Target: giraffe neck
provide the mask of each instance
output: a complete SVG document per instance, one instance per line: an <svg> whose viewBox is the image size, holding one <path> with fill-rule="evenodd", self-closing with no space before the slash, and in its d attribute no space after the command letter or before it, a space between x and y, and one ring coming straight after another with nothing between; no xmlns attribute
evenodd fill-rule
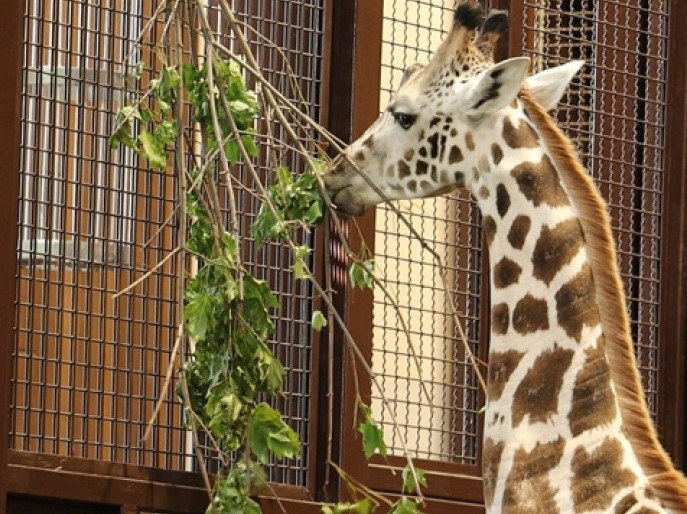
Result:
<svg viewBox="0 0 687 514"><path fill-rule="evenodd" d="M607 357L594 281L595 271L591 261L577 207L562 182L553 160L536 130L520 110L514 109L503 117L503 140L491 145L489 158L495 169L475 175L479 182L471 184L483 213L490 258L492 327L483 462L487 512L616 512L617 505L627 505L626 511L663 512L653 497L644 473L623 430L623 422Z"/></svg>

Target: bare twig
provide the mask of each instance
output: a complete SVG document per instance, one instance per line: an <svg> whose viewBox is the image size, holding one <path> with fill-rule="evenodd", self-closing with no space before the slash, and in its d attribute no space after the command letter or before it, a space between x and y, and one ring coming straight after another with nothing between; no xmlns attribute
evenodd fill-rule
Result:
<svg viewBox="0 0 687 514"><path fill-rule="evenodd" d="M153 274L156 270L160 268L169 260L173 257L182 249L178 246L171 251L152 268L143 275L133 282L124 288L117 292L112 295L112 299L117 298L133 289L144 281Z"/></svg>

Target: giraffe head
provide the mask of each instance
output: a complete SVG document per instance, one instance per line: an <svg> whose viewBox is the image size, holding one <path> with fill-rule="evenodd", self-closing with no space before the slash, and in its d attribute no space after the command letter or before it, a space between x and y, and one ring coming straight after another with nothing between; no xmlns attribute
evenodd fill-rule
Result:
<svg viewBox="0 0 687 514"><path fill-rule="evenodd" d="M534 98L546 108L551 108L557 103L581 62L575 62L526 78L530 60L525 57L512 58L495 64L492 56L494 44L507 28L507 13L494 10L484 22L477 36L476 31L483 19L479 6L464 3L456 8L452 29L426 66L415 64L406 70L396 93L386 109L372 126L334 161L324 176L325 186L334 193L333 201L343 214L361 215L367 208L383 201L437 196L460 187L467 187L477 195L477 176L488 164L490 142L501 137L503 110L517 108L516 96L524 84Z"/></svg>

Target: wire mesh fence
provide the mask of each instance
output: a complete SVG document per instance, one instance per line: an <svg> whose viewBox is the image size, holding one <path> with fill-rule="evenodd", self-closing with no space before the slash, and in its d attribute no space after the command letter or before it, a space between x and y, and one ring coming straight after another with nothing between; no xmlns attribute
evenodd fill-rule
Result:
<svg viewBox="0 0 687 514"><path fill-rule="evenodd" d="M374 293L373 367L391 403L396 418L402 420L400 434L416 457L472 465L478 462L479 391L476 378L461 343L449 301L452 296L457 305L470 346L476 355L484 351L480 342L480 298L482 289L481 222L475 203L464 192L450 197L402 202L401 207L414 227L447 265L446 288L436 263L391 211L383 207L377 208L375 260L403 317L408 321L409 334L405 334L398 321L396 309L380 290ZM418 62L426 63L440 42L452 18L453 1L388 1L384 3L382 54L382 88L380 105L383 109L398 85L406 67ZM373 397L373 407L391 441L389 452L402 455L402 444L392 427L392 414L383 408L381 396ZM422 393L421 380L432 397L432 408ZM410 344L417 350L419 364L413 359Z"/></svg>
<svg viewBox="0 0 687 514"><path fill-rule="evenodd" d="M660 252L663 166L664 162L668 2L640 2L629 6L622 2L581 0L541 0L524 2L522 19L511 19L512 26L522 26L522 52L532 58L534 72L578 58L587 62L556 111L557 120L577 145L583 160L608 201L619 254L619 265L625 283L636 351L652 415L656 416L659 355ZM420 374L411 356L407 339L396 320L397 314L380 291L375 294L373 362L399 419L414 420L404 424L402 433L419 457L470 464L477 462L478 452L479 398L474 376L465 360L448 306L447 295L453 295L458 304L473 351L483 355L485 342L479 326L482 261L482 249L479 214L470 199L460 196L409 202L402 204L414 226L448 264L451 287L446 292L431 258L385 208L377 210L376 261L384 275L390 278L390 287L410 326L410 339L421 355L419 368L433 396L434 408L430 408L420 392ZM416 62L427 62L443 36L454 1L390 1L384 3L381 107L389 101L406 67ZM391 434L389 413L384 411L380 398L375 398L378 415ZM399 441L393 438L392 452L402 453ZM487 10L493 2L484 2Z"/></svg>
<svg viewBox="0 0 687 514"><path fill-rule="evenodd" d="M664 1L631 3L608 1L574 0L548 0L524 3L522 50L533 59L535 70L582 58L586 64L556 111L557 119L576 143L584 162L608 203L618 252L620 270L624 281L639 368L642 374L650 410L655 417L657 413L659 354L660 250L666 127L667 49L669 5Z"/></svg>
<svg viewBox="0 0 687 514"><path fill-rule="evenodd" d="M153 45L167 19L162 12L139 47L134 44L159 4L148 0L106 0L98 3L61 0L27 0L24 18L25 35L23 69L18 257L13 372L11 448L17 450L181 470L195 470L193 440L185 429L181 406L172 385L165 389L165 376L179 331L180 253L157 265L178 247L177 178L169 171L152 170L130 149L110 150L108 142L117 108L127 101L135 84L134 62L144 61L142 81L161 66ZM267 279L281 302L272 346L288 372L283 395L275 402L301 438L302 454L298 460L275 463L269 469L271 481L307 486L311 434L312 339L308 323L312 308L312 291L289 276L288 251L274 243L257 250L246 230L257 210L250 180L240 169L236 175L248 192L237 198L247 253L243 259L258 277ZM324 1L244 0L232 5L245 29L260 64L272 84L318 119L322 112ZM285 146L276 143L283 134L268 116L258 122L272 125L273 138L257 161L264 178L278 161L297 171L301 161ZM149 439L142 440L158 399L164 402ZM211 1L208 8L217 33L228 33ZM150 277L119 297L113 295L152 270Z"/></svg>

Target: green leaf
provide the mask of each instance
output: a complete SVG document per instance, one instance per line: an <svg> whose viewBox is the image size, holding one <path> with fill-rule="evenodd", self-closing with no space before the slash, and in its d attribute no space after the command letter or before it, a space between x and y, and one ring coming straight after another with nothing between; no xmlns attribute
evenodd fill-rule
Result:
<svg viewBox="0 0 687 514"><path fill-rule="evenodd" d="M403 484L403 488L404 492L414 493L418 490L419 486L426 487L427 483L425 474L423 470L415 467L415 471L417 476L417 484L410 468L407 464L402 473Z"/></svg>
<svg viewBox="0 0 687 514"><path fill-rule="evenodd" d="M188 90L192 89L196 80L198 73L192 63L188 62L184 62L182 65L182 83L184 88Z"/></svg>
<svg viewBox="0 0 687 514"><path fill-rule="evenodd" d="M116 148L121 144L131 148L136 148L136 141L132 138L133 128L132 123L136 120L141 120L142 118L139 108L135 105L124 105L118 110L115 122L117 129L112 135L109 140L109 144L111 148Z"/></svg>
<svg viewBox="0 0 687 514"><path fill-rule="evenodd" d="M284 187L293 183L292 176L291 172L289 168L285 166L279 166L276 171L278 182L282 187Z"/></svg>
<svg viewBox="0 0 687 514"><path fill-rule="evenodd" d="M315 310L312 315L311 324L313 329L319 331L324 327L327 326L327 319L320 310Z"/></svg>
<svg viewBox="0 0 687 514"><path fill-rule="evenodd" d="M155 137L159 140L161 145L170 144L174 144L176 140L178 133L178 127L176 121L172 120L163 120L157 127L154 132Z"/></svg>
<svg viewBox="0 0 687 514"><path fill-rule="evenodd" d="M140 108L139 112L140 114L140 119L145 122L152 122L155 118L156 114L154 110L147 108L143 107L145 108Z"/></svg>
<svg viewBox="0 0 687 514"><path fill-rule="evenodd" d="M302 260L297 260L294 264L292 268L293 273L295 278L301 280L309 279L312 276L308 273L306 265Z"/></svg>
<svg viewBox="0 0 687 514"><path fill-rule="evenodd" d="M200 341L205 339L208 329L210 325L210 321L213 316L213 303L210 297L204 293L197 293L190 296L184 308L185 326L188 334L195 342Z"/></svg>
<svg viewBox="0 0 687 514"><path fill-rule="evenodd" d="M319 222L323 216L322 205L321 201L314 201L310 206L304 214L303 217L303 221L309 224L315 224Z"/></svg>
<svg viewBox="0 0 687 514"><path fill-rule="evenodd" d="M417 500L403 496L396 502L393 505L388 514L421 514L421 511L419 509L419 503Z"/></svg>
<svg viewBox="0 0 687 514"><path fill-rule="evenodd" d="M274 454L276 458L295 458L299 452L299 440L296 434L282 419L280 413L265 403L260 403L255 408L249 424L249 441L250 449L261 463L268 464L270 453Z"/></svg>
<svg viewBox="0 0 687 514"><path fill-rule="evenodd" d="M244 274L244 292L246 298L252 298L260 300L264 307L269 308L276 308L280 307L280 303L274 295L266 281L257 279L249 274Z"/></svg>
<svg viewBox="0 0 687 514"><path fill-rule="evenodd" d="M359 430L362 435L363 441L363 450L365 455L368 459L378 451L383 456L387 456L387 448L384 441L383 431L377 424L375 420L371 416L371 412L369 406L361 404L364 416L364 418L359 427Z"/></svg>
<svg viewBox="0 0 687 514"><path fill-rule="evenodd" d="M371 500L367 498L365 498L355 503L343 502L338 503L332 506L324 505L321 508L323 514L345 514L349 513L356 514L369 514L372 512L373 504Z"/></svg>
<svg viewBox="0 0 687 514"><path fill-rule="evenodd" d="M139 141L141 144L141 152L145 158L149 161L150 166L154 168L163 169L166 167L166 154L162 142L153 134L145 130L143 130L139 136Z"/></svg>
<svg viewBox="0 0 687 514"><path fill-rule="evenodd" d="M311 276L307 269L307 266L304 259L310 256L312 252L311 248L307 246L300 246L296 248L294 256L295 261L292 268L294 275L297 279L309 279Z"/></svg>
<svg viewBox="0 0 687 514"><path fill-rule="evenodd" d="M245 149L248 154L253 157L258 155L258 148L254 141L252 137L248 135L244 135L241 139Z"/></svg>
<svg viewBox="0 0 687 514"><path fill-rule="evenodd" d="M231 165L239 161L241 155L240 152L240 148L237 142L233 139L229 139L224 145L224 150L228 160Z"/></svg>
<svg viewBox="0 0 687 514"><path fill-rule="evenodd" d="M227 419L230 423L234 423L239 417L242 411L243 405L237 395L232 392L230 392L223 397L220 401L220 404L224 410L226 414Z"/></svg>
<svg viewBox="0 0 687 514"><path fill-rule="evenodd" d="M372 272L373 274L374 264L372 260L368 259L361 263L355 262L352 263L349 269L349 279L353 286L363 289L372 287L374 283Z"/></svg>

